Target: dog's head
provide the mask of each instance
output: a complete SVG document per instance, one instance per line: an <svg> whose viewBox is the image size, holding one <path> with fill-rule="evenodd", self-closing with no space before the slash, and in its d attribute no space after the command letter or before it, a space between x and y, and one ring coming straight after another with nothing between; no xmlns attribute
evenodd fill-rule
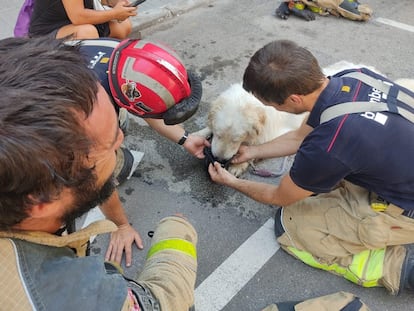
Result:
<svg viewBox="0 0 414 311"><path fill-rule="evenodd" d="M251 94L244 90L240 84L235 84L228 89L212 102L208 117L208 125L212 132L211 150L214 157L223 160L227 160L231 158L235 155L242 144L253 144L263 129L266 118L266 114L261 103Z"/></svg>

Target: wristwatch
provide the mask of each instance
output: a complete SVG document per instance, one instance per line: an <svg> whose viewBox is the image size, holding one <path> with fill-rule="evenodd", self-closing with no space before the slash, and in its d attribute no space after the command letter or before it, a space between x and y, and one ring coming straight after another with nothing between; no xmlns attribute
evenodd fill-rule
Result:
<svg viewBox="0 0 414 311"><path fill-rule="evenodd" d="M183 135L178 142L179 145L183 145L188 137L189 133L185 130L184 134Z"/></svg>

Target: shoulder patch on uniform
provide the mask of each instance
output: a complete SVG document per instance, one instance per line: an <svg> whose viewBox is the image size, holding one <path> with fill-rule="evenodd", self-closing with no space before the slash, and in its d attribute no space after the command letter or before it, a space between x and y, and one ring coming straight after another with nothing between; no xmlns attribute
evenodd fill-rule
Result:
<svg viewBox="0 0 414 311"><path fill-rule="evenodd" d="M349 93L351 89L351 87L346 85L344 85L343 87L342 85L341 91L344 92L348 92Z"/></svg>

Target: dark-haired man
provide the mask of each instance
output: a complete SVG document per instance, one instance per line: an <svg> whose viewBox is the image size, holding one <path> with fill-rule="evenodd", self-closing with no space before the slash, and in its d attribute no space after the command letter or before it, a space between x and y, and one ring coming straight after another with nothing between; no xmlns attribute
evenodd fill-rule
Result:
<svg viewBox="0 0 414 311"><path fill-rule="evenodd" d="M162 220L155 232L143 271L134 281L123 277L118 266L95 256L84 256L86 241L93 235L116 230L116 225L106 220L95 223L77 232L63 236L56 235L64 225L110 197L114 190L113 173L116 163L116 152L123 140L123 134L118 125L118 117L108 95L76 49L53 39L22 39L13 38L0 41L0 149L0 243L2 251L0 256L1 294L2 308L7 310L188 310L194 303L193 293L197 267L196 252L197 234L189 222L180 216L167 217Z"/></svg>

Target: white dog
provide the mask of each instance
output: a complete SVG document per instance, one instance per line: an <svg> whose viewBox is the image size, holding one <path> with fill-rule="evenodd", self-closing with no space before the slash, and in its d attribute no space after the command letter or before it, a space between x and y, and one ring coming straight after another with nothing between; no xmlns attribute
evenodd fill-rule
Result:
<svg viewBox="0 0 414 311"><path fill-rule="evenodd" d="M309 113L297 115L279 111L272 107L263 105L256 97L244 90L241 84L234 84L215 99L211 104L208 116L207 127L195 133L205 137L212 137L211 144L211 150L214 157L223 161L231 159L237 152L239 148L242 144L249 145L263 144L291 130L298 128ZM378 72L375 68L367 66L353 64L345 61L341 61L323 69L327 77L345 69L366 67L373 71ZM247 170L249 163L242 163L240 164L230 164L228 171L238 177ZM398 83L414 91L414 80L410 79L399 79Z"/></svg>
<svg viewBox="0 0 414 311"><path fill-rule="evenodd" d="M278 111L272 107L266 106L259 101L256 97L244 90L241 84L234 84L220 95L211 104L208 116L208 126L195 134L201 135L207 137L212 135L211 146L212 155L220 160L229 160L235 155L242 144L251 145L261 144L269 141L289 131L299 127L307 114L297 115ZM228 171L237 176L239 176L248 169L249 163L243 163L239 164L231 164Z"/></svg>

